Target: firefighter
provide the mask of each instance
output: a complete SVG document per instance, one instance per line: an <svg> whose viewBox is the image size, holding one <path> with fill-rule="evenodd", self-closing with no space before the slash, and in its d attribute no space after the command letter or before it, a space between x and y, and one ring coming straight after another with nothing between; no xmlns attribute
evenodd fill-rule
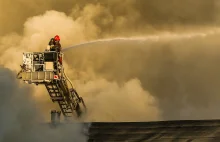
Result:
<svg viewBox="0 0 220 142"><path fill-rule="evenodd" d="M46 52L47 51L51 51L51 49L54 45L55 41L54 43L54 38L51 38L47 46Z"/></svg>
<svg viewBox="0 0 220 142"><path fill-rule="evenodd" d="M48 44L50 47L55 45L54 44L54 42L55 44L54 39L55 38L51 38Z"/></svg>
<svg viewBox="0 0 220 142"><path fill-rule="evenodd" d="M61 51L60 37L57 35L54 37L54 43L55 51L57 51L58 53L62 52ZM62 66L62 56L61 58L60 53L59 56L59 61Z"/></svg>
<svg viewBox="0 0 220 142"><path fill-rule="evenodd" d="M56 49L54 49L58 52L62 51L61 50L60 38L57 34L54 38L54 45Z"/></svg>
<svg viewBox="0 0 220 142"><path fill-rule="evenodd" d="M60 52L61 50L60 38L57 34L54 38L51 38L48 44L46 51L55 51Z"/></svg>

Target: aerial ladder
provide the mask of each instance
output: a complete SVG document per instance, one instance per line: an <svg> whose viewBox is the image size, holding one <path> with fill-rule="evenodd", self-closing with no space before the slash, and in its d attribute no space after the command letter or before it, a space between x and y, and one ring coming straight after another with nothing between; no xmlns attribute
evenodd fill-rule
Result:
<svg viewBox="0 0 220 142"><path fill-rule="evenodd" d="M84 113L86 112L86 107L82 97L79 96L77 92L74 88L72 83L65 73L64 70L63 64L62 62L64 54L60 52L52 51L46 51L44 52L24 52L23 55L23 64L19 66L21 66L21 71L17 74L17 78L22 80L26 83L31 84L41 85L45 85L46 89L48 92L52 101L53 102L57 102L60 108L62 113L65 118L72 117L79 117Z"/></svg>

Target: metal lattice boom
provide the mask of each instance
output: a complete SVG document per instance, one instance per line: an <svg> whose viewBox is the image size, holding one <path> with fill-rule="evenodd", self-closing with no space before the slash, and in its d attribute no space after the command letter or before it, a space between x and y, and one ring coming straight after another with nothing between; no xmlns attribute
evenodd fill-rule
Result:
<svg viewBox="0 0 220 142"><path fill-rule="evenodd" d="M23 63L21 66L21 70L18 74L17 78L22 80L26 83L39 85L40 84L46 85L45 86L50 96L52 101L58 103L62 113L65 117L72 117L75 115L78 117L80 117L82 113L86 111L86 107L82 98L78 94L74 88L70 80L66 75L64 71L63 64L62 66L63 53L59 53L51 51L49 52L29 52L23 53ZM68 82L69 82L71 87L69 88L67 81Z"/></svg>

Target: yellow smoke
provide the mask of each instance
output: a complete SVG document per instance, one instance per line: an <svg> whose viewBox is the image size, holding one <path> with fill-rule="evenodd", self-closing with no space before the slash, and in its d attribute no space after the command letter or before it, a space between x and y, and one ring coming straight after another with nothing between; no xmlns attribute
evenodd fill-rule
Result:
<svg viewBox="0 0 220 142"><path fill-rule="evenodd" d="M196 6L189 1L183 2L180 1L176 2L170 1L169 5L161 1L148 2L144 1L137 2L133 0L128 0L122 3L121 1L92 1L88 3L84 1L78 3L65 0L56 2L56 4L52 1L45 2L39 0L40 9L36 1L31 2L15 1L18 4L9 5L7 10L13 9L19 11L16 13L2 14L0 18L3 22L2 31L2 37L0 42L1 56L0 64L9 69L17 72L22 61L21 56L24 51L44 51L50 38L57 34L61 36L61 44L65 47L71 46L76 44L103 38L124 37L131 38L120 41L111 41L87 45L80 49L72 49L65 52L65 65L66 71L73 81L80 95L84 97L89 107L88 115L85 116L84 120L107 121L129 121L169 119L180 119L182 115L181 112L188 112L188 105L192 116L183 116L187 118L194 118L193 110L202 104L196 105L192 104L202 91L193 91L202 86L206 89L208 94L212 93L210 84L204 82L212 82L207 78L202 77L208 75L207 71L216 71L213 66L217 66L211 58L215 52L216 61L218 59L215 50L219 44L218 39L219 35L218 18L217 10L218 6L213 6L217 1L201 2ZM40 105L42 110L46 112L51 108L55 108L58 106L50 106L51 103L44 87L32 87L34 90L34 94ZM201 112L201 107L199 107L202 118L206 113ZM2 5L7 5L10 3L1 1ZM198 58L207 64L202 64L197 60ZM213 74L210 78L219 76L217 74ZM199 79L200 83L192 82ZM192 73L191 78L187 78L191 75L184 75ZM216 108L212 104L209 108ZM209 104L213 101L210 97ZM219 85L215 82L214 87ZM134 40L134 37L141 37ZM207 94L202 95L204 98ZM203 98L200 102L204 102Z"/></svg>

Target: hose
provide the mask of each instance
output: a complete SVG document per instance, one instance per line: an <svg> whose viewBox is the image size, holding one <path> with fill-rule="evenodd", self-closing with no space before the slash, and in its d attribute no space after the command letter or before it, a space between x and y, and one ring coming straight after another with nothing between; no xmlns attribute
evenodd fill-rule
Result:
<svg viewBox="0 0 220 142"><path fill-rule="evenodd" d="M20 70L16 77L17 79L21 79L23 78L18 76L22 73L22 69L21 72Z"/></svg>
<svg viewBox="0 0 220 142"><path fill-rule="evenodd" d="M63 70L63 72L66 79L67 79L73 89L73 84L72 83L65 73Z"/></svg>
<svg viewBox="0 0 220 142"><path fill-rule="evenodd" d="M64 75L66 79L67 79L70 84L72 89L74 90L76 95L78 99L80 99L79 95L78 95L73 87L73 83L71 81L67 76L64 71L63 69L63 71Z"/></svg>
<svg viewBox="0 0 220 142"><path fill-rule="evenodd" d="M18 73L16 77L17 79L21 79L23 78L18 76L25 70L25 65L20 65L21 69Z"/></svg>

